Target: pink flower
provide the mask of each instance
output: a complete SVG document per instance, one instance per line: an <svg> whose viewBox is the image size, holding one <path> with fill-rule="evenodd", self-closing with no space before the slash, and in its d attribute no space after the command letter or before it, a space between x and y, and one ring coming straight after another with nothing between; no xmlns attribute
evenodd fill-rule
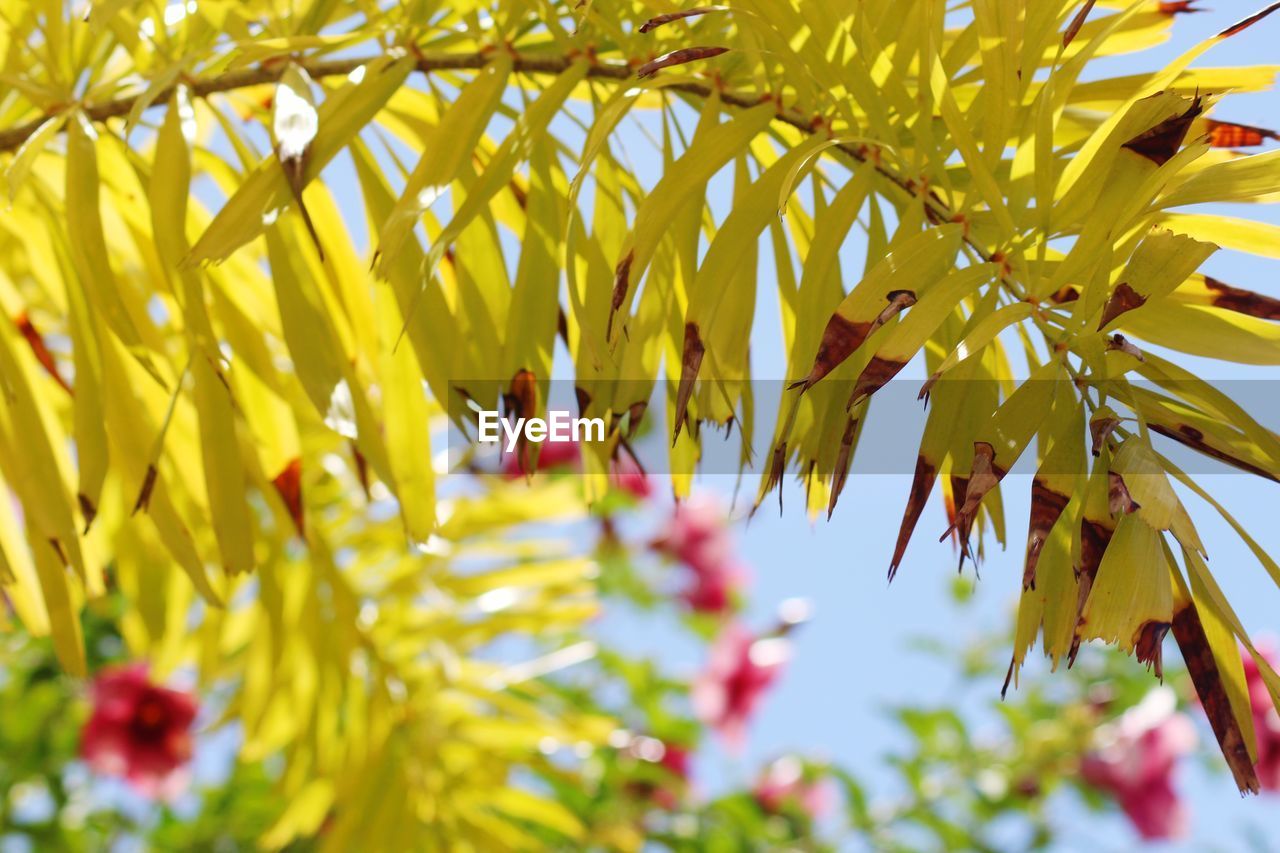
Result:
<svg viewBox="0 0 1280 853"><path fill-rule="evenodd" d="M144 663L105 669L95 678L92 688L93 712L81 731L80 754L96 772L125 777L133 787L146 796L171 799L182 791L187 781L187 766L192 754L191 726L198 710L193 695L155 685L149 680Z"/></svg>
<svg viewBox="0 0 1280 853"><path fill-rule="evenodd" d="M1275 791L1280 790L1280 717L1257 664L1251 655L1244 651L1243 662L1247 685L1252 707L1257 745L1257 760L1255 767L1261 785L1264 790ZM1269 662L1274 664L1277 660L1276 654L1269 644L1258 643L1258 652Z"/></svg>
<svg viewBox="0 0 1280 853"><path fill-rule="evenodd" d="M725 512L717 501L704 494L692 497L677 506L665 529L652 545L655 550L685 565L692 573L689 583L679 595L690 608L697 612L722 613L732 608L736 594L746 582L748 573L736 558Z"/></svg>
<svg viewBox="0 0 1280 853"><path fill-rule="evenodd" d="M633 796L652 801L660 807L669 811L677 809L688 791L691 777L691 752L683 746L649 737L637 737L630 743L629 752L637 759L660 768L656 773L648 772L628 782L626 788Z"/></svg>
<svg viewBox="0 0 1280 853"><path fill-rule="evenodd" d="M812 779L801 760L791 756L784 756L774 761L765 768L755 786L753 793L757 802L764 811L774 814L790 809L798 809L811 819L817 819L830 812L834 802L834 793L829 779Z"/></svg>
<svg viewBox="0 0 1280 853"><path fill-rule="evenodd" d="M610 481L612 486L628 493L641 500L647 499L652 493L652 484L647 476L633 458L621 456L610 461ZM540 445L535 469L539 472L566 468L581 469L581 451L577 441L563 442L545 442ZM518 479L526 476L526 466L519 450L503 454L502 475L508 479Z"/></svg>
<svg viewBox="0 0 1280 853"><path fill-rule="evenodd" d="M610 463L610 478L612 485L640 500L646 500L652 495L653 487L648 477L637 462L631 456L621 456Z"/></svg>
<svg viewBox="0 0 1280 853"><path fill-rule="evenodd" d="M691 753L683 747L665 742L663 754L658 763L671 775L671 784L663 787L658 787L654 793L654 800L666 810L675 810L683 798L689 784L691 770L690 765Z"/></svg>
<svg viewBox="0 0 1280 853"><path fill-rule="evenodd" d="M1196 743L1196 734L1190 718L1176 711L1176 696L1169 687L1160 687L1152 691L1137 705L1125 712L1117 722L1098 729L1098 747L1081 761L1081 775L1088 784L1111 793L1143 839L1172 839L1186 834L1188 813L1172 784L1177 760L1192 751Z"/></svg>
<svg viewBox="0 0 1280 853"><path fill-rule="evenodd" d="M791 641L781 635L757 638L739 624L727 625L711 647L708 668L695 679L692 687L691 698L695 712L699 718L716 729L732 749L737 750L744 744L747 726L763 696L780 674L791 653Z"/></svg>
<svg viewBox="0 0 1280 853"><path fill-rule="evenodd" d="M580 460L580 450L577 442L544 442L538 446L538 453L536 461L536 471L544 471L561 467L578 467ZM511 480L526 476L527 470L521 451L517 450L504 454L502 470L504 476ZM532 455L533 446L528 446L526 452Z"/></svg>

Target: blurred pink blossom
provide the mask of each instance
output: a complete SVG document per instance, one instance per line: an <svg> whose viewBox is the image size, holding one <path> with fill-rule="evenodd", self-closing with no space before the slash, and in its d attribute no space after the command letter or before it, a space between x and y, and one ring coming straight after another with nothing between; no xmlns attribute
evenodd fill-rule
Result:
<svg viewBox="0 0 1280 853"><path fill-rule="evenodd" d="M744 743L748 724L765 693L777 679L791 654L791 640L777 635L757 638L740 624L728 624L711 647L708 667L693 682L691 695L694 711L701 720L716 729L732 750L739 750Z"/></svg>
<svg viewBox="0 0 1280 853"><path fill-rule="evenodd" d="M829 779L813 779L809 777L803 763L795 756L784 756L769 764L758 779L753 792L757 802L765 812L778 813L788 808L798 808L810 818L817 819L829 813L834 806L835 794Z"/></svg>
<svg viewBox="0 0 1280 853"><path fill-rule="evenodd" d="M1176 696L1169 687L1159 687L1152 691L1137 705L1125 712L1117 722L1098 729L1097 747L1081 761L1081 775L1087 783L1112 795L1143 839L1173 839L1185 834L1188 822L1187 811L1172 783L1178 759L1192 751L1198 741L1191 719L1176 710Z"/></svg>
<svg viewBox="0 0 1280 853"><path fill-rule="evenodd" d="M577 467L580 462L580 448L576 442L546 442L539 445L536 463L536 470L541 471L570 466ZM518 450L503 454L502 472L509 480L524 477L527 472L523 454ZM531 453L532 447L525 449Z"/></svg>
<svg viewBox="0 0 1280 853"><path fill-rule="evenodd" d="M92 712L81 733L80 753L96 772L123 777L137 790L145 796L172 799L184 790L188 776L187 765L192 755L191 727L197 712L197 704L193 695L152 684L144 664L105 669L95 678L92 688Z"/></svg>
<svg viewBox="0 0 1280 853"><path fill-rule="evenodd" d="M649 499L653 489L651 481L635 460L623 455L610 461L609 467L611 485L641 500ZM540 445L537 460L537 472L571 467L577 471L581 466L581 450L578 442L545 442ZM508 480L526 477L526 466L519 450L503 454L502 473Z"/></svg>
<svg viewBox="0 0 1280 853"><path fill-rule="evenodd" d="M612 485L630 494L640 500L645 500L652 495L653 487L649 478L638 463L631 456L621 455L610 462L610 478Z"/></svg>
<svg viewBox="0 0 1280 853"><path fill-rule="evenodd" d="M723 613L733 608L735 598L747 581L748 572L736 557L726 512L717 500L707 494L698 494L677 505L665 527L653 544L655 550L686 566L692 572L689 581L679 596L696 612Z"/></svg>

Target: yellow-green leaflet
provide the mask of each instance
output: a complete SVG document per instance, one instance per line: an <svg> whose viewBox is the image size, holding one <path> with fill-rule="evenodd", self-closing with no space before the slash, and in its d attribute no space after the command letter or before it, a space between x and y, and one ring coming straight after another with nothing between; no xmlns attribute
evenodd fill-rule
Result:
<svg viewBox="0 0 1280 853"><path fill-rule="evenodd" d="M1266 202L1280 200L1280 149L1254 155L1212 164L1196 172L1170 192L1159 199L1158 206L1162 209L1212 202Z"/></svg>
<svg viewBox="0 0 1280 853"><path fill-rule="evenodd" d="M875 354L876 358L897 362L905 362L914 356L936 332L962 299L972 294L976 288L999 274L999 266L992 264L982 264L953 272L927 288L917 304L909 309Z"/></svg>
<svg viewBox="0 0 1280 853"><path fill-rule="evenodd" d="M58 661L72 677L83 677L88 674L83 634L79 618L80 603L73 593L70 579L60 561L56 550L51 543L41 542L36 531L28 529L28 538L33 544L33 561L38 575L50 626L50 634Z"/></svg>
<svg viewBox="0 0 1280 853"><path fill-rule="evenodd" d="M439 123L423 141L424 154L407 179L403 193L386 219L378 238L379 270L383 275L425 210L429 210L445 192L463 164L467 162L496 109L507 86L511 67L510 58L502 54L482 70L475 80L466 87Z"/></svg>
<svg viewBox="0 0 1280 853"><path fill-rule="evenodd" d="M1223 248L1280 260L1280 225L1219 215L1199 214L1164 214L1158 219L1159 223L1175 232L1214 243Z"/></svg>
<svg viewBox="0 0 1280 853"><path fill-rule="evenodd" d="M131 315L123 300L109 260L100 209L100 186L96 147L96 132L79 113L68 121L67 143L68 149L66 176L67 232L71 253L77 273L76 278L85 293L87 302L96 314L100 314L112 331L138 360L160 381L160 377L147 354L142 351L142 338L135 323L138 318Z"/></svg>
<svg viewBox="0 0 1280 853"><path fill-rule="evenodd" d="M390 463L395 473L397 496L408 537L415 543L425 543L436 527L435 480L431 448L431 422L424 380L413 351L410 347L395 348L395 342L404 323L391 284L379 284L375 296L379 315L380 343L379 368L383 383L383 424Z"/></svg>
<svg viewBox="0 0 1280 853"><path fill-rule="evenodd" d="M1142 309L1128 312L1117 321L1116 328L1137 338L1181 352L1246 364L1271 365L1280 364L1280 328L1276 324L1250 316L1211 307L1181 304L1168 299L1156 299L1147 303Z"/></svg>
<svg viewBox="0 0 1280 853"><path fill-rule="evenodd" d="M994 413L978 434L978 439L990 443L995 451L994 464L1003 471L1008 471L1022 454L1044 419L1050 412L1056 396L1062 389L1062 367L1055 361L1051 361L1037 368Z"/></svg>
<svg viewBox="0 0 1280 853"><path fill-rule="evenodd" d="M433 237L425 262L424 272L428 278L433 274L439 261L465 227L490 205L495 195L507 188L518 165L529 158L534 147L546 133L547 127L585 76L589 66L585 61L579 61L561 75L525 110L486 166L480 178L468 188L465 199L441 232Z"/></svg>
<svg viewBox="0 0 1280 853"><path fill-rule="evenodd" d="M1033 311L1033 306L1027 303L1019 302L1001 308L982 318L957 347L946 356L932 375L935 379L953 368L962 361L980 352L992 342L1006 328L1029 317Z"/></svg>
<svg viewBox="0 0 1280 853"><path fill-rule="evenodd" d="M746 110L733 120L704 130L696 135L685 154L664 171L662 178L643 202L636 213L630 236L621 249L617 265L614 298L614 311L626 314L628 305L648 266L658 242L677 214L690 200L690 190L700 186L744 148L773 119L774 107L766 104Z"/></svg>
<svg viewBox="0 0 1280 853"><path fill-rule="evenodd" d="M307 177L315 177L382 108L386 101L404 82L413 66L412 59L402 58L393 61L368 63L359 82L350 82L326 99L318 112L318 130L312 145ZM291 197L288 182L274 157L270 157L252 171L198 239L185 260L189 264L224 261L238 248L261 234L268 215L289 203Z"/></svg>
<svg viewBox="0 0 1280 853"><path fill-rule="evenodd" d="M63 113L48 118L40 126L22 145L17 151L5 172L8 189L8 199L12 202L29 174L36 160L44 151L50 142L62 129L67 121L67 115Z"/></svg>
<svg viewBox="0 0 1280 853"><path fill-rule="evenodd" d="M1084 610L1081 635L1086 638L1098 638L1129 651L1137 644L1140 632L1146 623L1169 624L1173 615L1173 598L1169 572L1159 534L1136 515L1125 515L1119 522L1097 573L1097 577Z"/></svg>

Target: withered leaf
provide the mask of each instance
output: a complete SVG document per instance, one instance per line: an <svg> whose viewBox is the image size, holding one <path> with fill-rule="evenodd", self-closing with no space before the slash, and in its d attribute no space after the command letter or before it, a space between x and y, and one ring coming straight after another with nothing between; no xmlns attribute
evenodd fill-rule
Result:
<svg viewBox="0 0 1280 853"><path fill-rule="evenodd" d="M675 21L703 15L720 11L728 11L730 7L721 5L696 7L676 12L662 14L652 17L639 27L638 32L642 34L646 34L662 26Z"/></svg>
<svg viewBox="0 0 1280 853"><path fill-rule="evenodd" d="M1108 495L1109 509L1112 515L1131 514L1141 507L1133 500L1121 475L1114 472L1108 472Z"/></svg>
<svg viewBox="0 0 1280 853"><path fill-rule="evenodd" d="M1212 304L1216 307L1268 320L1280 320L1280 300L1245 289L1232 286L1205 275L1204 279L1206 288L1214 294Z"/></svg>
<svg viewBox="0 0 1280 853"><path fill-rule="evenodd" d="M1106 349L1110 350L1123 352L1134 357L1139 361L1145 361L1142 353L1140 349L1129 341L1123 335L1117 334L1109 338Z"/></svg>
<svg viewBox="0 0 1280 853"><path fill-rule="evenodd" d="M35 356L38 362L49 376L65 391L69 394L73 393L72 389L62 376L52 354L47 348L44 338L34 326L25 312L18 315L14 320L15 324Z"/></svg>
<svg viewBox="0 0 1280 853"><path fill-rule="evenodd" d="M304 514L302 498L301 469L301 462L300 458L294 458L287 463L285 467L272 481L275 488L285 505L299 535L305 537Z"/></svg>
<svg viewBox="0 0 1280 853"><path fill-rule="evenodd" d="M1280 8L1280 2L1273 2L1269 6L1225 29L1217 35L1217 38L1227 38L1239 33L1265 18Z"/></svg>
<svg viewBox="0 0 1280 853"><path fill-rule="evenodd" d="M1235 148L1261 145L1267 139L1280 139L1280 135L1276 131L1261 127L1209 119L1206 123L1211 146L1222 148Z"/></svg>
<svg viewBox="0 0 1280 853"><path fill-rule="evenodd" d="M888 572L888 581L892 581L900 565L908 544L936 480L936 468L922 456L918 456L906 507Z"/></svg>
<svg viewBox="0 0 1280 853"><path fill-rule="evenodd" d="M615 315L625 302L630 283L630 274L632 265L634 261L634 251L629 253L620 259L615 269L615 276L611 299L610 310L606 330L606 340L612 340L612 331Z"/></svg>
<svg viewBox="0 0 1280 853"><path fill-rule="evenodd" d="M642 79L652 76L663 69L696 61L712 58L728 52L730 48L713 46L696 46L672 51L642 65L637 71L637 76Z"/></svg>
<svg viewBox="0 0 1280 853"><path fill-rule="evenodd" d="M1102 316L1097 329L1101 331L1117 318L1126 312L1141 307L1147 301L1146 297L1140 294L1125 282L1121 282L1115 288L1104 307Z"/></svg>
<svg viewBox="0 0 1280 853"><path fill-rule="evenodd" d="M1249 750L1232 710L1228 696L1197 610L1193 602L1189 602L1174 614L1172 630L1203 708L1238 787L1241 792L1258 793L1259 781L1249 756Z"/></svg>
<svg viewBox="0 0 1280 853"><path fill-rule="evenodd" d="M1023 590L1035 588L1036 571L1040 554L1049 535L1068 503L1069 497L1051 489L1038 477L1032 482L1030 517L1028 541L1024 565Z"/></svg>
<svg viewBox="0 0 1280 853"><path fill-rule="evenodd" d="M977 441L974 445L974 455L970 475L967 481L963 503L955 512L955 517L950 526L942 535L939 541L943 541L954 531L958 535L961 551L961 567L966 557L971 556L969 550L969 538L973 523L982 500L1003 478L1007 472L994 464L995 449L989 442Z"/></svg>
<svg viewBox="0 0 1280 853"><path fill-rule="evenodd" d="M1135 653L1138 661L1147 665L1148 669L1154 672L1157 679L1163 681L1162 647L1164 639L1171 627L1170 623L1154 621L1148 621L1141 626L1135 644Z"/></svg>
<svg viewBox="0 0 1280 853"><path fill-rule="evenodd" d="M131 514L136 514L141 510L146 510L149 506L153 490L157 480L158 472L154 464L149 464L144 476L144 479Z"/></svg>
<svg viewBox="0 0 1280 853"><path fill-rule="evenodd" d="M1093 417L1089 425L1091 437L1091 454L1095 457L1099 456L1104 443L1120 422L1118 418L1113 416Z"/></svg>
<svg viewBox="0 0 1280 853"><path fill-rule="evenodd" d="M847 480L851 459L852 449L856 435L859 421L852 417L847 423L842 439L835 466L828 508L828 521L832 516L835 508Z"/></svg>
<svg viewBox="0 0 1280 853"><path fill-rule="evenodd" d="M1096 0L1087 0L1084 4L1073 18L1064 32L1063 39L1063 48L1067 47L1076 37L1096 3Z"/></svg>
<svg viewBox="0 0 1280 853"><path fill-rule="evenodd" d="M681 374L677 394L674 428L672 442L674 446L687 419L687 409L705 352L705 348L701 339L697 323L687 322L685 326L682 359Z"/></svg>
<svg viewBox="0 0 1280 853"><path fill-rule="evenodd" d="M1169 118L1124 143L1121 147L1135 152L1158 165L1162 165L1172 158L1182 145L1191 123L1203 111L1202 100L1198 95L1185 111Z"/></svg>
<svg viewBox="0 0 1280 853"><path fill-rule="evenodd" d="M1157 11L1162 14L1173 16L1174 15L1188 13L1197 13L1209 11L1208 9L1194 7L1194 3L1199 0L1161 0L1158 5Z"/></svg>

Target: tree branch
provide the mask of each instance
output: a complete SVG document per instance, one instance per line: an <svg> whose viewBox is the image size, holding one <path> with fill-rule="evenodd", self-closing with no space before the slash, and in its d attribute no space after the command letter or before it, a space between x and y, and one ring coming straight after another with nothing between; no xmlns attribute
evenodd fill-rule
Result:
<svg viewBox="0 0 1280 853"><path fill-rule="evenodd" d="M285 70L285 62L277 62L228 72L211 77L185 81L193 94L202 97L277 82ZM949 206L931 192L921 192L916 184L883 165L877 158L869 157L865 147L840 142L835 148L859 163L871 165L879 174L908 194L920 199L938 221L951 221L955 216ZM493 60L492 50L461 54L424 54L417 56L416 71L425 74L454 70L478 70ZM569 55L513 53L513 70L533 74L560 74L578 60ZM313 79L347 75L379 57L366 57L310 61L301 64ZM133 110L141 94L84 106L84 112L93 121L100 122L127 115ZM50 117L52 112L44 117L0 132L0 152L18 149ZM635 72L631 64L594 62L587 73L588 77L621 81L632 79ZM796 109L784 107L779 100L777 119L807 134L814 134L822 125ZM774 98L768 94L721 90L721 103L740 108L753 107ZM711 97L715 90L710 84L688 82L670 85L668 89L704 98ZM154 107L167 103L176 88L176 84L158 92L152 100ZM985 260L991 260L991 254L965 238Z"/></svg>

